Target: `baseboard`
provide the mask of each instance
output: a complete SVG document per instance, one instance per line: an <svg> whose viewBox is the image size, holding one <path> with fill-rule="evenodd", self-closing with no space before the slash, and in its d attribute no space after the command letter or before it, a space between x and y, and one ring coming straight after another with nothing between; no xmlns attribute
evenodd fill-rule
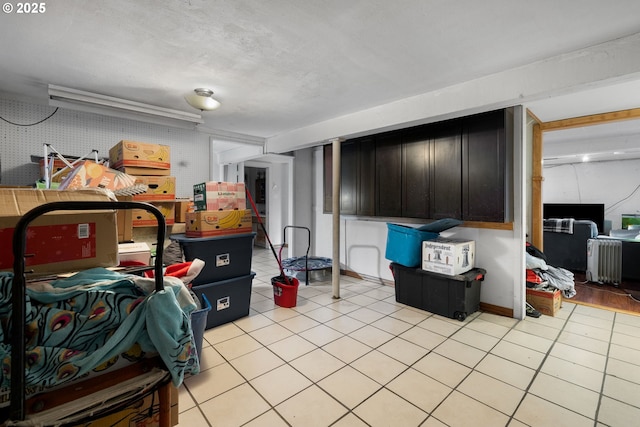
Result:
<svg viewBox="0 0 640 427"><path fill-rule="evenodd" d="M513 309L511 309L504 307L486 303L480 302L480 311L492 314L513 318L514 317L513 313Z"/></svg>

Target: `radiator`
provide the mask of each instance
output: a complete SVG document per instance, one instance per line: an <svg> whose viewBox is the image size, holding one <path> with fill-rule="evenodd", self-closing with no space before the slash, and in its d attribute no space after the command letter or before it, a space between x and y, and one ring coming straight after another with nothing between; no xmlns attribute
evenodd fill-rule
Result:
<svg viewBox="0 0 640 427"><path fill-rule="evenodd" d="M587 263L586 280L601 283L611 283L618 284L621 282L622 262L622 242L618 240L602 239L587 239Z"/></svg>

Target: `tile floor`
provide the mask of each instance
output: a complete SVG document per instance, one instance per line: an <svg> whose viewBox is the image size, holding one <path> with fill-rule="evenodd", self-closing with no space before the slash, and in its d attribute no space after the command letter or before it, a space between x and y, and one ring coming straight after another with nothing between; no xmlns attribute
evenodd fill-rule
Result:
<svg viewBox="0 0 640 427"><path fill-rule="evenodd" d="M565 302L557 317L528 318L522 321L479 312L460 322L396 303L393 287L341 276L341 300L332 300L330 282L313 282L307 287L301 284L296 308L275 307L270 279L279 272L271 251L255 248L252 269L257 274L253 281L250 316L205 331L201 374L186 379L179 392L180 427L217 426L305 426L475 426L634 426L640 418L640 317Z"/></svg>

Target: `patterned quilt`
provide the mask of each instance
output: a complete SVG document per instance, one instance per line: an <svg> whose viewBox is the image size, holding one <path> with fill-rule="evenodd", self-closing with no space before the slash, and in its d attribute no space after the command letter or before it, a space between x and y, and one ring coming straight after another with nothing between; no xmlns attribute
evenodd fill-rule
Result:
<svg viewBox="0 0 640 427"><path fill-rule="evenodd" d="M26 386L49 387L57 386L95 371L100 371L115 363L120 358L135 361L151 354L160 356L172 375L172 382L178 387L186 374L198 374L199 365L189 317L196 305L180 278L164 277L165 291L154 292L154 280L132 275L125 275L100 268L83 271L68 278L45 283L30 284L27 288L26 309ZM0 387L7 390L10 386L11 342L10 338L11 292L13 273L0 273L0 359L3 365L0 371Z"/></svg>

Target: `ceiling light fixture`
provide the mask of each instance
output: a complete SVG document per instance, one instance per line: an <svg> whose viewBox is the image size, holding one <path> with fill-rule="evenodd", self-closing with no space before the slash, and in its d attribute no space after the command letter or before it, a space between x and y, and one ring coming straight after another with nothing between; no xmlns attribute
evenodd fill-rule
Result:
<svg viewBox="0 0 640 427"><path fill-rule="evenodd" d="M191 113L113 97L50 84L48 85L49 105L85 112L93 113L151 123L159 124L168 126L193 129L195 125L203 123L202 115Z"/></svg>
<svg viewBox="0 0 640 427"><path fill-rule="evenodd" d="M203 88L195 88L192 94L185 96L187 103L193 107L202 111L210 111L215 109L220 106L220 102L213 98L213 91L209 89Z"/></svg>

